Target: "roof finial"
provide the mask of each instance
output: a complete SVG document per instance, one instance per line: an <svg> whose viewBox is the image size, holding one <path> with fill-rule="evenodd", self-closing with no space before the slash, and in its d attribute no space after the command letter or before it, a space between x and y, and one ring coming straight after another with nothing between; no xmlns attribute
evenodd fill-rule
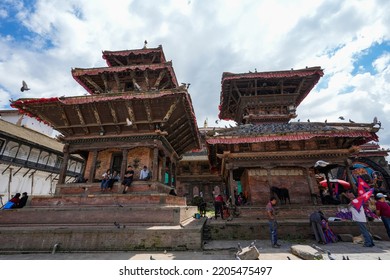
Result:
<svg viewBox="0 0 390 280"><path fill-rule="evenodd" d="M144 43L143 49L146 49L147 47L147 40L145 40Z"/></svg>
<svg viewBox="0 0 390 280"><path fill-rule="evenodd" d="M204 128L207 128L208 126L208 118L206 118L204 122Z"/></svg>

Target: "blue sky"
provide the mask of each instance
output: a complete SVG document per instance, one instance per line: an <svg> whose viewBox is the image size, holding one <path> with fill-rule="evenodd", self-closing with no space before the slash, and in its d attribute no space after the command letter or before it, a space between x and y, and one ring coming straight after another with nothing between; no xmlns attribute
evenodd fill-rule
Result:
<svg viewBox="0 0 390 280"><path fill-rule="evenodd" d="M70 69L76 67L86 68L106 65L101 57L101 50L117 50L141 48L146 38L151 48L162 44L167 59L172 61L179 82L191 83L190 92L198 122L201 127L207 117L210 126L215 124L218 114L221 78L223 72L243 73L251 70L266 71L304 68L308 66L322 66L325 74L317 86L301 104L297 111L299 119L315 121L341 121L337 118L342 115L357 122L371 122L375 116L383 123L379 134L381 147L390 148L390 30L390 0L352 0L348 1L328 0L311 1L307 0L239 0L167 0L163 1L143 0L90 1L68 0L38 0L34 1L2 0L0 6L0 109L9 109L9 100L24 97L72 96L85 94L84 89L71 78ZM26 80L32 90L23 93L19 91L22 80Z"/></svg>

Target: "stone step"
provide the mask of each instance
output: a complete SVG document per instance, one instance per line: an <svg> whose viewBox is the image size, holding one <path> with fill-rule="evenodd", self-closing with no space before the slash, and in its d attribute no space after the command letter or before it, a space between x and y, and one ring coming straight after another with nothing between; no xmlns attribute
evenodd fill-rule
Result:
<svg viewBox="0 0 390 280"><path fill-rule="evenodd" d="M87 206L126 206L139 205L182 206L187 206L186 198L164 194L155 194L135 193L133 194L74 194L47 196L35 196L30 199L29 204L32 207L38 207L42 206L49 207L64 207Z"/></svg>
<svg viewBox="0 0 390 280"><path fill-rule="evenodd" d="M182 226L178 225L170 226L153 226L147 225L129 226L117 228L112 225L103 226L105 225L93 226L89 225L79 226L64 225L25 227L5 227L1 228L1 232L2 242L0 242L0 252L52 252L55 246L58 252L110 251L151 250L201 250L202 246L202 237L201 232L205 219L192 219L185 222Z"/></svg>
<svg viewBox="0 0 390 280"><path fill-rule="evenodd" d="M309 220L310 214L316 211L320 210L324 213L326 217L334 217L339 210L348 206L346 205L342 205L334 206L336 205L319 206L307 205L309 206L296 205L286 206L276 207L277 219L305 219ZM240 208L240 218L258 219L256 218L263 219L267 219L267 215L265 207L244 206Z"/></svg>
<svg viewBox="0 0 390 280"><path fill-rule="evenodd" d="M215 220L214 218L208 220L207 224L210 228L211 236L211 240L254 240L269 239L270 235L268 221L264 219L257 220L257 219L242 218L238 217L230 221L219 219ZM278 222L278 236L282 239L289 240L310 239L314 237L311 227L307 219L280 219ZM355 236L361 235L357 224L352 221L336 221L334 222L329 222L329 226L335 234L351 234ZM384 240L389 240L386 231L382 222L378 220L368 223L368 228L373 235L377 235Z"/></svg>
<svg viewBox="0 0 390 280"><path fill-rule="evenodd" d="M151 207L141 206L137 207L131 206L125 206L121 207L117 206L95 207L92 206L86 207L75 206L77 207L27 207L20 209L15 209L0 211L0 226L22 225L29 226L36 224L55 225L100 225L109 224L114 225L114 222L121 224L129 224L172 225L179 225L186 220L193 217L197 210L196 206L174 206L170 207L156 206Z"/></svg>
<svg viewBox="0 0 390 280"><path fill-rule="evenodd" d="M58 195L65 195L88 194L97 194L102 193L101 188L101 183L97 182L95 183L85 183L57 184L55 194ZM171 188L159 182L151 181L133 181L132 185L128 189L127 193L144 193L148 194L153 193L163 193L168 194ZM122 193L123 189L120 182L116 182L113 186L112 190L107 190L103 193Z"/></svg>

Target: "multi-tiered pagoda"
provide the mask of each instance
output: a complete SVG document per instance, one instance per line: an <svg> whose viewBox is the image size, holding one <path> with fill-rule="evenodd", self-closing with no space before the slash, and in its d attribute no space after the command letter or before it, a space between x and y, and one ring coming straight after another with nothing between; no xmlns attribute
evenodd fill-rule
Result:
<svg viewBox="0 0 390 280"><path fill-rule="evenodd" d="M33 116L49 124L61 133L60 140L65 143L64 156L59 184L64 183L67 159L70 154L79 154L85 157L86 161L85 177L91 182L98 180L107 169L116 170L123 176L128 164L133 165L137 173L145 164L151 170L154 181L164 182L167 173L171 177L175 177L175 170L180 156L186 151L199 148L199 133L189 93L185 85L178 85L172 62L166 61L162 47L149 48L145 45L143 49L119 51L103 51L103 56L108 66L84 69L78 68L72 69L72 75L78 83L84 87L88 94L83 96L30 99L20 99L10 104L24 113Z"/></svg>
<svg viewBox="0 0 390 280"><path fill-rule="evenodd" d="M320 67L312 67L307 69L267 72L258 72L238 74L222 73L222 87L220 101L220 118L237 122L238 126L218 131L211 131L206 139L209 150L209 157L211 165L220 169L223 177L228 184L228 192L232 194L235 188L240 187L242 192L247 195L251 204L265 204L269 199L271 187L288 188L292 202L306 204L310 204L318 193L318 186L315 176L314 164L320 160L343 166L346 181L350 175L348 157L356 151L353 147L378 139L376 133L380 126L376 123L336 123L301 121L291 122L291 119L296 118L296 109L324 74Z"/></svg>

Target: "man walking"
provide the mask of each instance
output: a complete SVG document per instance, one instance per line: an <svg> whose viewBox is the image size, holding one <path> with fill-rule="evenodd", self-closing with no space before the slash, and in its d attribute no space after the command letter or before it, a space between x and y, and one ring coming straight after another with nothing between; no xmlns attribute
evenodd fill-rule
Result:
<svg viewBox="0 0 390 280"><path fill-rule="evenodd" d="M364 209L362 204L358 210L353 206L350 203L349 209L352 214L352 220L356 222L358 224L359 228L360 231L364 239L364 243L363 247L371 247L375 246L373 239L367 228L366 223L367 225L367 220Z"/></svg>
<svg viewBox="0 0 390 280"><path fill-rule="evenodd" d="M390 207L386 200L387 195L385 195L382 193L377 193L376 197L377 201L375 205L376 205L376 212L377 216L380 216L385 227L387 232L388 237L390 238Z"/></svg>
<svg viewBox="0 0 390 280"><path fill-rule="evenodd" d="M267 215L269 220L269 226L271 238L272 247L274 248L278 248L281 246L278 242L277 229L277 225L276 216L275 218L276 212L274 206L276 205L277 201L275 197L271 197L267 205L266 206Z"/></svg>

